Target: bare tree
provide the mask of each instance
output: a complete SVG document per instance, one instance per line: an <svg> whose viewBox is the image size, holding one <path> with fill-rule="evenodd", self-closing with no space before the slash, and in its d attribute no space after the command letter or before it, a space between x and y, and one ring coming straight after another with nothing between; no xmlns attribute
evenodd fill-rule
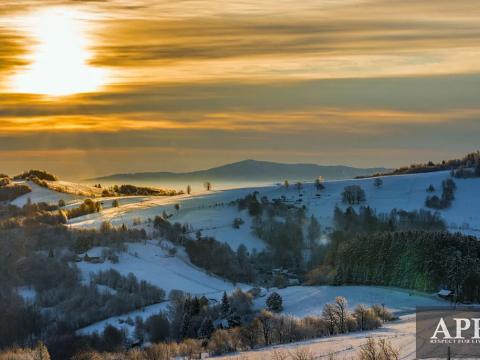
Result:
<svg viewBox="0 0 480 360"><path fill-rule="evenodd" d="M205 182L204 183L204 187L207 191L211 191L212 187L212 186L211 182L207 181Z"/></svg>

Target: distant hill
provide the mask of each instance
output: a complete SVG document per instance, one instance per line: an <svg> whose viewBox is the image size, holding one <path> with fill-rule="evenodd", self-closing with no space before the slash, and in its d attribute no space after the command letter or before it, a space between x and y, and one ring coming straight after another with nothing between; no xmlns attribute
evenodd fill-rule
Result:
<svg viewBox="0 0 480 360"><path fill-rule="evenodd" d="M342 179L353 178L357 176L364 176L389 171L389 169L383 168L357 168L339 165L294 164L288 164L251 160L245 160L238 162L229 164L205 170L181 173L165 172L149 172L117 174L91 179L98 181L125 182L146 181L150 182L161 181L179 182L190 181L257 182L280 182L286 179L290 181L312 181L321 175L326 179Z"/></svg>

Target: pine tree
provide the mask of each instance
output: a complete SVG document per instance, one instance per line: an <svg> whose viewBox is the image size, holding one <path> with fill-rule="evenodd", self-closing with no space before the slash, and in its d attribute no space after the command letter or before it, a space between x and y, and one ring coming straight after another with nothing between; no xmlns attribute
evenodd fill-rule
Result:
<svg viewBox="0 0 480 360"><path fill-rule="evenodd" d="M225 316L229 314L230 312L230 303L227 295L225 291L223 294L222 301L222 315Z"/></svg>
<svg viewBox="0 0 480 360"><path fill-rule="evenodd" d="M267 307L269 311L276 312L280 312L283 308L283 301L281 297L277 292L274 292L267 298L266 303Z"/></svg>

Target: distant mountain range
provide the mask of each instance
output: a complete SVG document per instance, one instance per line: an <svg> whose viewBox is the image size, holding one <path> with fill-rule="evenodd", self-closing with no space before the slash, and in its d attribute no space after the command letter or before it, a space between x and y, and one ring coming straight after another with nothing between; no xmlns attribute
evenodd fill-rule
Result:
<svg viewBox="0 0 480 360"><path fill-rule="evenodd" d="M385 172L391 170L382 167L372 168L360 168L338 165L294 164L275 163L273 162L250 160L246 160L208 169L190 172L177 173L171 172L148 172L116 174L96 178L91 180L99 181L124 182L174 182L197 181L248 182L281 182L286 179L290 181L314 181L317 177L322 176L326 179L345 179Z"/></svg>

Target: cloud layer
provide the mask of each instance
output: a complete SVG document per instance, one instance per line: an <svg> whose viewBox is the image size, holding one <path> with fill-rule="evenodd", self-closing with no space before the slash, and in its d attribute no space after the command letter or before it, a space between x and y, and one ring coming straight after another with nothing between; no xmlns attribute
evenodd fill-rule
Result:
<svg viewBox="0 0 480 360"><path fill-rule="evenodd" d="M39 163L53 152L59 159L52 170L67 173L68 159L78 162L78 176L109 172L163 169L176 170L199 168L248 157L278 160L392 166L431 158L435 160L474 149L478 144L480 105L480 9L476 0L397 0L263 1L158 1L82 0L16 1L5 0L0 6L0 155L5 171L14 171ZM28 67L27 56L33 43L22 24L22 17L52 7L78 8L91 40L92 66L104 69L110 73L108 83L96 92L53 99L33 94L15 94L7 79Z"/></svg>

